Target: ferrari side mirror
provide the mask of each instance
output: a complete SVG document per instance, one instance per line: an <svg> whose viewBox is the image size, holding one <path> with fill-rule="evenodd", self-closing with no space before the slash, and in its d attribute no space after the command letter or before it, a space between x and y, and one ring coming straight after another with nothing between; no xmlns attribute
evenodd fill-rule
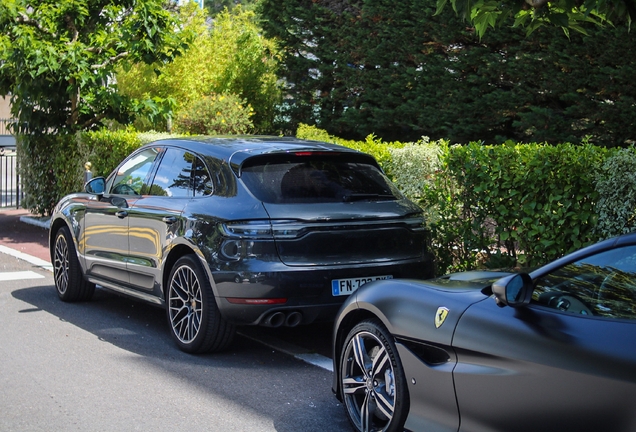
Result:
<svg viewBox="0 0 636 432"><path fill-rule="evenodd" d="M499 306L506 306L517 307L525 305L530 302L533 290L533 284L529 275L525 273L518 273L500 279L493 283L492 290L496 301Z"/></svg>

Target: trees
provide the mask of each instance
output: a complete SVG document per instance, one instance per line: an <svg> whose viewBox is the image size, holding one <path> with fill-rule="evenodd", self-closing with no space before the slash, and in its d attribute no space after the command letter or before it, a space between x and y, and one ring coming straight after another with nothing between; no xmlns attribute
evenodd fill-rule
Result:
<svg viewBox="0 0 636 432"><path fill-rule="evenodd" d="M633 83L635 34L624 27L601 27L591 24L582 24L589 35L573 32L568 40L555 26L543 26L527 37L522 29L504 26L491 30L480 39L449 7L436 14L436 0L412 0L397 2L386 0L366 0L362 2L327 0L262 0L261 7L266 34L279 39L284 50L281 71L287 85L289 129L294 130L297 123L315 124L333 134L352 139L360 139L371 133L386 140L414 141L425 135L435 140L442 138L461 143L478 140L488 143L500 143L510 139L520 142L580 142L589 136L592 143L608 146L626 146L636 135L636 87Z"/></svg>
<svg viewBox="0 0 636 432"><path fill-rule="evenodd" d="M583 23L626 23L629 28L636 17L636 2L632 0L511 0L507 1L487 0L437 0L438 14L449 1L456 13L474 25L479 36L483 36L489 27L493 28L505 24L514 18L514 26L526 27L528 34L544 25L559 26L568 35L570 29L583 33L587 33Z"/></svg>
<svg viewBox="0 0 636 432"><path fill-rule="evenodd" d="M257 132L271 132L274 118L274 108L280 98L280 90L277 80L277 48L273 41L263 37L254 12L237 5L230 11L226 10L218 14L209 23L205 14L195 6L182 8L182 19L196 36L187 52L170 64L136 65L128 70L120 70L117 79L122 93L131 97L160 97L175 99L175 114L203 97L215 94L221 95L231 93L246 101L253 109L252 120Z"/></svg>
<svg viewBox="0 0 636 432"><path fill-rule="evenodd" d="M0 6L0 95L11 95L13 113L19 121L19 133L40 133L73 132L98 126L108 119L126 121L142 106L131 99L120 96L112 79L115 68L123 63L146 62L169 62L187 46L187 35L178 31L178 22L175 15L165 8L162 0L96 0L43 0L33 3L26 0L4 0Z"/></svg>
<svg viewBox="0 0 636 432"><path fill-rule="evenodd" d="M179 31L178 17L164 5L163 0L42 0L35 2L24 0L3 0L0 4L0 95L11 95L12 113L18 121L16 125L20 171L25 198L24 205L36 213L49 214L60 196L73 190L77 173L84 162L77 157L77 150L73 143L75 132L96 128L110 120L126 122L137 113L145 109L158 110L157 101L143 101L121 96L112 78L116 67L124 63L170 61L187 47L188 33Z"/></svg>

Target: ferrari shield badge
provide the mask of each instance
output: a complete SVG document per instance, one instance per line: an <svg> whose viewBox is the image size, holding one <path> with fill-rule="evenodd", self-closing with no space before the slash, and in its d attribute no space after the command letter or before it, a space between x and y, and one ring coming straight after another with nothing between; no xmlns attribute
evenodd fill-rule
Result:
<svg viewBox="0 0 636 432"><path fill-rule="evenodd" d="M443 324L448 315L449 311L449 309L445 307L439 307L436 312L435 319L435 327L438 328Z"/></svg>

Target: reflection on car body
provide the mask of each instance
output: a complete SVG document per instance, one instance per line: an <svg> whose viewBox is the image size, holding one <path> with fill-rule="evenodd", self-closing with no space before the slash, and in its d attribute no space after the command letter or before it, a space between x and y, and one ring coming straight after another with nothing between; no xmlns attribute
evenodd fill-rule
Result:
<svg viewBox="0 0 636 432"><path fill-rule="evenodd" d="M96 178L87 183L85 192L69 195L59 202L51 220L50 243L58 294L65 302L90 299L96 284L165 307L173 337L180 348L189 352L219 351L231 343L236 325L291 326L332 319L347 295L333 294L334 281L353 279L365 281L380 277L433 277L433 261L421 209L406 199L389 181L371 156L332 144L286 138L258 137L204 137L156 141L135 151L107 178Z"/></svg>
<svg viewBox="0 0 636 432"><path fill-rule="evenodd" d="M465 272L425 281L407 280L389 280L369 283L349 297L338 314L334 330L334 392L343 403L350 421L357 430L390 430L487 431L636 431L636 412L632 409L636 394L636 237L635 233L601 242L568 255L530 273Z"/></svg>

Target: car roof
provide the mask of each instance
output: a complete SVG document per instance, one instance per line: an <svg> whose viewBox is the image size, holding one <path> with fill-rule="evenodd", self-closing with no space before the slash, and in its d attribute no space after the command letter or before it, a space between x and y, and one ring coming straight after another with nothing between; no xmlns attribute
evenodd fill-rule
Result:
<svg viewBox="0 0 636 432"><path fill-rule="evenodd" d="M248 158L259 155L308 151L333 152L345 152L355 154L364 154L355 150L339 145L318 141L306 140L290 137L260 136L201 136L165 139L156 141L148 145L173 145L187 148L197 153L211 155L224 160L235 166L239 166Z"/></svg>

